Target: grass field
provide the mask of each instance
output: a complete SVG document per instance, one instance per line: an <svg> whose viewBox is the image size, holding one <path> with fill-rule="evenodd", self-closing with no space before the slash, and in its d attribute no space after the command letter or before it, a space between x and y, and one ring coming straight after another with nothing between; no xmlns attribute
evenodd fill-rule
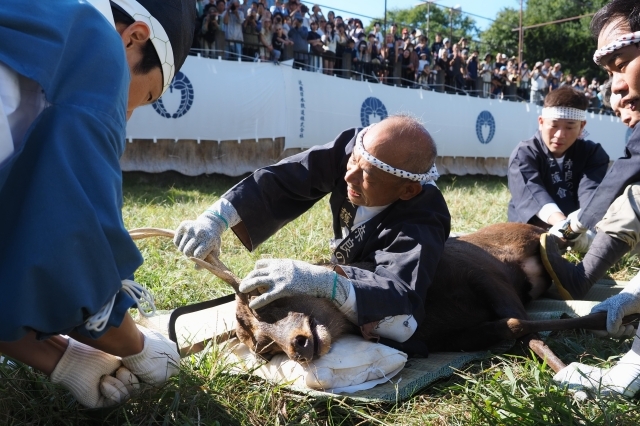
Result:
<svg viewBox="0 0 640 426"><path fill-rule="evenodd" d="M313 425L538 425L640 425L640 410L636 400L613 398L576 401L570 393L553 385L551 370L528 354L519 352L491 357L471 365L451 377L399 404L356 404L337 399L321 400L303 396L253 378L226 374L227 367L214 350L201 358L184 358L180 375L158 390L149 390L121 407L108 410L86 410L79 406L69 394L23 366L0 366L0 425L66 424L251 425L306 424ZM195 217L240 179L217 176L190 178L169 173L160 175L126 174L124 189L124 218L127 228L150 226L175 229L181 220ZM195 270L169 240L151 239L138 243L146 261L136 275L136 280L149 288L155 296L158 309L166 310L231 293L226 285L205 272ZM331 234L328 201L322 200L310 211L292 223L252 253L248 253L234 236L223 237L222 260L240 277L249 272L256 260L264 256L293 258L316 262L329 260L328 239ZM489 224L506 221L506 208L509 197L505 178L481 176L454 177L444 176L438 182L451 210L453 232L469 232ZM599 339L586 332L574 331L553 334L547 342L566 364L576 360L607 367L630 348L630 340ZM611 271L616 279L626 279L635 274L636 259L626 257Z"/></svg>

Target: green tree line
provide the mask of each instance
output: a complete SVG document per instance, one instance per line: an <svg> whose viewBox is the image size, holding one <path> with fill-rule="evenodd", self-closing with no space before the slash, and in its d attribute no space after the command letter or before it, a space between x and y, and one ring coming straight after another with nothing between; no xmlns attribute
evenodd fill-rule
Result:
<svg viewBox="0 0 640 426"><path fill-rule="evenodd" d="M553 63L560 62L565 73L569 72L576 76L597 77L602 81L607 75L593 63L592 56L596 48L596 42L591 35L589 28L592 14L602 7L609 0L525 0L523 4L523 27L584 15L590 15L580 19L524 30L523 59L531 65L548 57ZM447 7L419 5L409 9L400 9L392 10L387 13L387 26L395 22L400 27L416 28L428 35L430 44L434 41L435 34L440 33L445 37L451 38L453 44L463 36L473 40L470 48L479 50L481 58L486 53L503 53L510 57L518 57L518 46L519 32L512 30L519 27L520 13L518 0L513 0L514 6L502 9L488 28L484 31L478 31L476 19L469 15L455 11Z"/></svg>

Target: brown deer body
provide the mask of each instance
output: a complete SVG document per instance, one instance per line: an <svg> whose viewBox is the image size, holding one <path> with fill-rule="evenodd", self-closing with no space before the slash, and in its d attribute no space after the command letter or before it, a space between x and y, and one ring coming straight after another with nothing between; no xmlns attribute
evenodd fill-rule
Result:
<svg viewBox="0 0 640 426"><path fill-rule="evenodd" d="M605 329L606 313L568 320L529 321L524 306L529 301L538 297L551 286L551 281L540 260L540 236L544 230L528 224L504 223L489 226L471 234L448 240L425 303L426 319L420 324L413 337L426 344L430 351L468 351L485 349L503 340L522 339L556 371L565 366L532 332L578 328ZM256 311L248 307L249 296L238 292L239 280L218 260L209 255L206 262L191 258L196 262L230 284L236 292L237 307L236 312L237 321L236 336L256 353L267 356L283 352L295 361L306 362L328 353L333 341L342 334L357 330L328 299L293 297L279 299ZM172 231L142 229L130 231L134 239L155 235L172 236Z"/></svg>

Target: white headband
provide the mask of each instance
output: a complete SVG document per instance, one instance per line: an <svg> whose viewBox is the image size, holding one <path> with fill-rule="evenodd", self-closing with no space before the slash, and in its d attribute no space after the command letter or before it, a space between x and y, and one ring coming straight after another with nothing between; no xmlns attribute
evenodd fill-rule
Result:
<svg viewBox="0 0 640 426"><path fill-rule="evenodd" d="M604 56L608 55L621 48L640 42L640 31L637 32L629 33L617 39L611 43L599 49L594 53L593 60L597 65L601 65L600 61Z"/></svg>
<svg viewBox="0 0 640 426"><path fill-rule="evenodd" d="M170 85L175 73L174 59L173 50L168 36L165 30L158 20L151 15L144 6L134 0L110 0L120 7L136 21L144 22L148 27L150 31L150 38L157 53L162 65L163 83L162 95Z"/></svg>
<svg viewBox="0 0 640 426"><path fill-rule="evenodd" d="M558 106L552 107L543 107L541 117L551 119L563 119L581 121L586 121L586 111L579 109L570 107Z"/></svg>
<svg viewBox="0 0 640 426"><path fill-rule="evenodd" d="M360 131L356 138L356 150L365 160L379 169L396 176L418 182L425 183L436 181L439 176L435 164L431 168L427 173L419 174L411 173L391 166L379 160L365 150L363 140L365 133L374 125L370 125Z"/></svg>

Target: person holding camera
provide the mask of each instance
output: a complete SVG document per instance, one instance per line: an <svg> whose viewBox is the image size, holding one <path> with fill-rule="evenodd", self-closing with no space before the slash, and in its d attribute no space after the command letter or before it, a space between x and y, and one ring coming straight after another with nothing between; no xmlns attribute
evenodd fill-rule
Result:
<svg viewBox="0 0 640 426"><path fill-rule="evenodd" d="M547 79L542 70L543 64L542 62L538 61L535 65L533 70L531 74L531 78L530 103L534 103L542 107L544 101L546 90L547 92Z"/></svg>
<svg viewBox="0 0 640 426"><path fill-rule="evenodd" d="M245 17L240 7L238 0L231 0L228 4L228 8L222 15L223 22L224 22L226 46L225 59L240 59L242 56L242 49L244 40L243 35L243 24Z"/></svg>
<svg viewBox="0 0 640 426"><path fill-rule="evenodd" d="M215 42L218 31L220 30L218 9L214 7L208 9L208 14L204 17L201 30L203 45L203 57L215 58Z"/></svg>

